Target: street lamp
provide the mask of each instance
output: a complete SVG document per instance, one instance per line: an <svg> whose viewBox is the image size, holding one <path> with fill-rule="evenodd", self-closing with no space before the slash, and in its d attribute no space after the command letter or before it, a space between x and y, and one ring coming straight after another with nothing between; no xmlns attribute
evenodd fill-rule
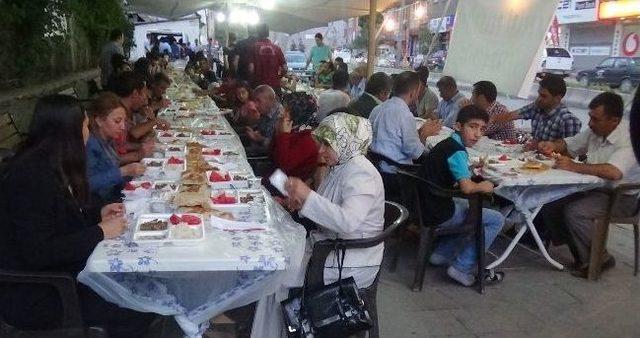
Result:
<svg viewBox="0 0 640 338"><path fill-rule="evenodd" d="M397 23L394 19L390 18L389 19L388 18L384 24L385 29L388 31L392 31L396 29L397 27Z"/></svg>
<svg viewBox="0 0 640 338"><path fill-rule="evenodd" d="M425 14L426 11L424 7L420 5L418 5L415 10L414 14L417 19L418 19L422 18Z"/></svg>
<svg viewBox="0 0 640 338"><path fill-rule="evenodd" d="M216 21L222 23L226 21L226 17L224 13L220 12L219 11L216 15Z"/></svg>

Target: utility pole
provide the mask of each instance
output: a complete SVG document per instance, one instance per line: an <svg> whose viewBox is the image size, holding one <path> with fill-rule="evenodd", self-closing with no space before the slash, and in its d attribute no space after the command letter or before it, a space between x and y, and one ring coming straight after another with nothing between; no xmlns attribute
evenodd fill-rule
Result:
<svg viewBox="0 0 640 338"><path fill-rule="evenodd" d="M367 63L367 79L373 74L375 65L376 55L375 56L376 48L376 35L377 4L377 0L369 0L369 31Z"/></svg>
<svg viewBox="0 0 640 338"><path fill-rule="evenodd" d="M440 20L437 27L436 32L434 32L434 36L431 41L427 54L428 57L431 53L436 43L439 39L440 33L440 31L444 22L444 16L445 18L448 12L452 1L448 0L442 13L440 17Z"/></svg>

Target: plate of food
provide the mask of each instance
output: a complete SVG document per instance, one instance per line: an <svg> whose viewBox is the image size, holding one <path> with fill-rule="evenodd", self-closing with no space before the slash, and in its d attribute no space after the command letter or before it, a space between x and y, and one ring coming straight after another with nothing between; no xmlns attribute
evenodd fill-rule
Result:
<svg viewBox="0 0 640 338"><path fill-rule="evenodd" d="M153 183L149 181L130 181L125 184L122 191L126 198L130 200L133 199L137 199L146 198L150 196L153 190Z"/></svg>
<svg viewBox="0 0 640 338"><path fill-rule="evenodd" d="M133 240L140 243L157 243L179 245L193 245L205 240L204 224L202 215L186 213L178 214L173 214L146 214L139 217L134 231Z"/></svg>
<svg viewBox="0 0 640 338"><path fill-rule="evenodd" d="M142 164L146 167L146 171L149 172L158 172L163 170L165 165L166 159L145 158L141 160L141 164Z"/></svg>
<svg viewBox="0 0 640 338"><path fill-rule="evenodd" d="M207 171L206 175L208 183L213 189L233 189L248 188L249 178L251 177L248 173L239 171L235 172L229 171L217 171L213 170L211 171Z"/></svg>
<svg viewBox="0 0 640 338"><path fill-rule="evenodd" d="M183 158L177 157L171 156L173 157L168 158L165 163L165 170L176 171L184 171L186 170L186 166L185 159Z"/></svg>
<svg viewBox="0 0 640 338"><path fill-rule="evenodd" d="M186 146L176 145L170 145L166 147L164 151L164 157L182 157L185 155L186 151Z"/></svg>
<svg viewBox="0 0 640 338"><path fill-rule="evenodd" d="M537 160L531 159L527 159L524 164L523 164L517 169L520 171L524 173L531 174L536 174L544 172L552 168L548 165Z"/></svg>

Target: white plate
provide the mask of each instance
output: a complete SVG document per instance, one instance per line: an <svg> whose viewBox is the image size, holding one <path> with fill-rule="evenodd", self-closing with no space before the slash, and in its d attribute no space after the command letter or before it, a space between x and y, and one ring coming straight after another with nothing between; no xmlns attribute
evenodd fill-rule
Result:
<svg viewBox="0 0 640 338"><path fill-rule="evenodd" d="M227 181L211 182L210 178L212 171L207 171L206 174L207 183L214 189L241 189L249 187L249 180L253 176L246 172L219 171L220 175L224 176L228 173L232 180ZM245 180L234 180L233 177L237 175L242 176L246 178Z"/></svg>
<svg viewBox="0 0 640 338"><path fill-rule="evenodd" d="M199 225L190 226L182 223L174 226L168 219L174 214L146 214L140 216L137 221L133 236L133 241L141 243L150 243L169 244L179 246L195 245L201 242L205 239L205 233L204 228L206 220L202 215L196 214L175 214L179 216L189 215L198 217L201 221ZM139 229L141 224L156 219L168 222L168 229L161 231L142 231ZM183 227L183 226L193 230L198 236L194 238L178 238L176 233L178 227Z"/></svg>
<svg viewBox="0 0 640 338"><path fill-rule="evenodd" d="M136 199L149 198L153 190L154 185L152 181L138 180L133 180L127 183L136 186L136 190L122 190L122 192L126 198L131 200ZM149 183L152 185L147 189L140 186L143 183Z"/></svg>

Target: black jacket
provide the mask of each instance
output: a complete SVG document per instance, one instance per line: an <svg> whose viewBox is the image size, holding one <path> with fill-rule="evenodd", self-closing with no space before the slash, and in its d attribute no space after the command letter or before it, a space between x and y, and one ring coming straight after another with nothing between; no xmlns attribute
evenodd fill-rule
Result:
<svg viewBox="0 0 640 338"><path fill-rule="evenodd" d="M43 151L31 150L13 161L0 177L0 269L30 271L66 272L75 276L85 265L88 258L96 246L103 238L103 232L97 225L100 212L84 212L72 198L68 189L62 186L61 180ZM50 324L48 318L59 306L56 295L53 290L36 286L13 286L0 285L0 313L3 317L24 320L20 326L35 324L27 319L32 318L37 326ZM40 314L45 318L37 319Z"/></svg>
<svg viewBox="0 0 640 338"><path fill-rule="evenodd" d="M366 93L363 93L359 98L351 102L347 108L347 110L350 114L360 116L368 119L372 111L378 104L375 99Z"/></svg>

